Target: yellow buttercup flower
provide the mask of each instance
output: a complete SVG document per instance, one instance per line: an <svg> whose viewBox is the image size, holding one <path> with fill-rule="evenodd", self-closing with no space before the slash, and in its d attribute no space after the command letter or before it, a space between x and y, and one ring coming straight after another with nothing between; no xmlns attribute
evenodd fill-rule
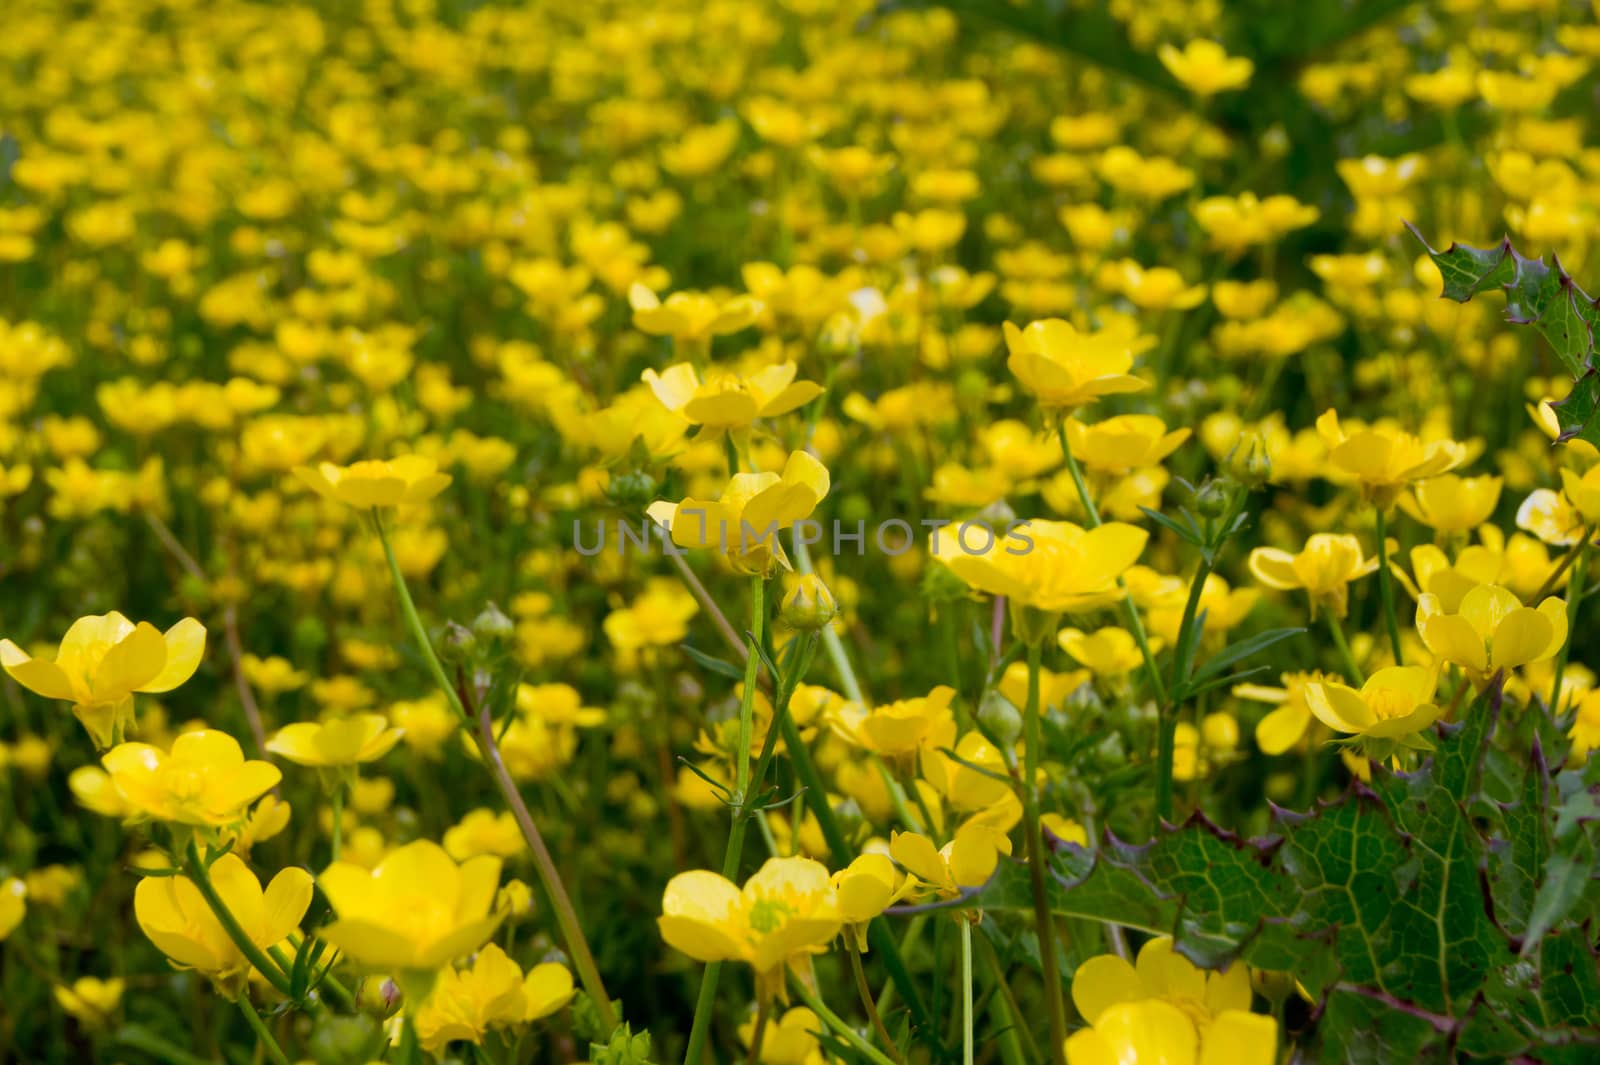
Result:
<svg viewBox="0 0 1600 1065"><path fill-rule="evenodd" d="M1071 1065L1094 1065L1152 1061L1221 1064L1234 1062L1270 1064L1276 1058L1277 1026L1273 1018L1250 1013L1252 994L1249 967L1237 961L1222 972L1207 972L1176 952L1171 937L1153 937L1142 946L1133 964L1113 954L1099 955L1086 960L1073 975L1071 995L1081 1015L1094 1027L1067 1040Z"/></svg>
<svg viewBox="0 0 1600 1065"><path fill-rule="evenodd" d="M247 806L281 781L281 772L268 761L246 760L236 739L221 731L204 729L179 735L168 752L147 743L123 743L109 751L101 761L132 815L155 820L207 827L231 826L244 818Z"/></svg>
<svg viewBox="0 0 1600 1065"><path fill-rule="evenodd" d="M886 909L915 890L916 881L896 868L890 858L880 853L869 852L858 856L846 868L834 873L831 879L840 916L845 923L858 951L867 951L867 926Z"/></svg>
<svg viewBox="0 0 1600 1065"><path fill-rule="evenodd" d="M1448 472L1466 460L1466 447L1449 439L1426 443L1409 433L1389 427L1365 427L1346 433L1335 410L1329 409L1317 420L1317 428L1329 448L1328 463L1339 475L1359 483L1364 498L1387 510L1409 484Z"/></svg>
<svg viewBox="0 0 1600 1065"><path fill-rule="evenodd" d="M1184 428L1168 431L1164 422L1154 415L1120 415L1088 426L1072 416L1064 422L1068 444L1074 457L1090 469L1111 474L1122 474L1137 468L1155 466L1164 460L1190 436L1191 430Z"/></svg>
<svg viewBox="0 0 1600 1065"><path fill-rule="evenodd" d="M1063 629L1057 636L1058 645L1075 660L1090 670L1097 678L1113 678L1125 675L1143 664L1143 655L1134 637L1124 629L1109 625L1090 634L1075 628ZM1151 641L1151 653L1160 651L1161 641Z"/></svg>
<svg viewBox="0 0 1600 1065"><path fill-rule="evenodd" d="M116 611L107 614L80 618L67 630L53 661L31 657L10 640L0 640L0 664L17 683L43 697L68 701L99 749L118 742L133 716L133 693L161 693L173 690L192 677L204 653L206 630L196 619L184 618L163 634L147 622L135 624Z"/></svg>
<svg viewBox="0 0 1600 1065"><path fill-rule="evenodd" d="M182 876L144 877L134 891L134 916L147 937L179 968L193 969L207 975L232 998L241 992L251 966L210 908L200 890L189 878ZM312 900L313 880L303 869L289 868L278 872L263 892L259 880L235 854L225 854L210 865L208 876L216 892L251 943L265 951L285 941L299 926Z"/></svg>
<svg viewBox="0 0 1600 1065"><path fill-rule="evenodd" d="M300 466L293 469L296 477L323 498L361 508L393 507L424 502L439 494L451 483L452 477L439 471L434 459L418 455L404 455L391 460L365 460L344 467L325 462L315 467Z"/></svg>
<svg viewBox="0 0 1600 1065"><path fill-rule="evenodd" d="M744 573L770 573L775 565L789 566L778 535L782 529L806 519L831 488L827 467L805 451L791 452L781 475L769 472L735 474L717 501L705 501L688 498L677 504L659 500L648 508L649 517L669 530L672 541L680 547L717 547L737 570Z"/></svg>
<svg viewBox="0 0 1600 1065"><path fill-rule="evenodd" d="M919 833L893 832L889 847L891 857L933 893L945 898L957 897L965 889L974 888L986 883L998 865L1000 855L1011 855L1012 845L1009 836L983 823L970 821L960 827L951 841L940 848L928 837Z"/></svg>
<svg viewBox="0 0 1600 1065"><path fill-rule="evenodd" d="M1134 526L1113 521L1087 531L1073 523L1038 520L1020 524L1001 541L987 536L981 531L963 532L963 527L949 524L938 529L931 540L931 554L970 586L987 594L1008 596L1013 603L1047 612L1081 611L1108 604L1121 595L1117 580L1137 560L1147 541L1148 533Z"/></svg>
<svg viewBox="0 0 1600 1065"><path fill-rule="evenodd" d="M1267 755L1280 755L1294 748L1306 734L1314 717L1306 700L1306 689L1309 684L1337 681L1335 677L1318 671L1285 673L1281 676L1282 688L1248 683L1236 685L1232 690L1235 697L1269 704L1275 706L1255 726L1256 745Z"/></svg>
<svg viewBox="0 0 1600 1065"><path fill-rule="evenodd" d="M1262 584L1280 590L1305 589L1309 598L1313 618L1321 607L1332 608L1336 617L1344 618L1348 608L1348 584L1375 571L1378 567L1377 557L1365 558L1359 541L1354 535L1319 533L1311 536L1299 554L1291 554L1278 548L1260 547L1251 552L1248 563L1252 575Z"/></svg>
<svg viewBox="0 0 1600 1065"><path fill-rule="evenodd" d="M1479 683L1498 671L1552 658L1565 643L1568 635L1567 603L1559 597L1548 597L1536 608L1526 607L1515 594L1499 585L1484 584L1464 593L1456 610L1448 611L1437 596L1429 592L1419 596L1416 625L1426 647L1441 659L1460 666Z"/></svg>
<svg viewBox="0 0 1600 1065"><path fill-rule="evenodd" d="M1306 703L1314 716L1338 733L1366 739L1394 741L1404 746L1427 747L1417 734L1431 726L1442 710L1432 702L1438 677L1434 671L1420 667L1392 666L1374 672L1358 690L1341 683L1330 681L1308 683L1305 690Z"/></svg>
<svg viewBox="0 0 1600 1065"><path fill-rule="evenodd" d="M1188 42L1181 51L1173 45L1162 45L1157 54L1163 66L1190 91L1203 98L1222 92L1240 89L1248 83L1254 71L1254 64L1249 58L1229 56L1219 43L1205 39L1196 39Z"/></svg>
<svg viewBox="0 0 1600 1065"><path fill-rule="evenodd" d="M1503 479L1493 476L1463 477L1453 474L1445 474L1416 483L1409 493L1400 497L1400 507L1417 520L1440 532L1460 532L1475 528L1489 519L1498 503Z"/></svg>
<svg viewBox="0 0 1600 1065"><path fill-rule="evenodd" d="M940 723L951 720L951 703L955 695L954 689L942 685L933 689L928 695L875 706L869 711L854 703L847 703L833 714L833 725L836 732L853 743L887 757L904 756L915 752L933 734Z"/></svg>
<svg viewBox="0 0 1600 1065"><path fill-rule="evenodd" d="M1135 356L1131 339L1125 332L1108 330L1081 334L1072 324L1059 318L1032 322L1023 330L1006 321L1003 328L1009 353L1008 368L1046 410L1075 409L1106 395L1141 391L1149 387L1145 381L1129 374Z"/></svg>
<svg viewBox="0 0 1600 1065"><path fill-rule="evenodd" d="M826 952L828 943L838 934L843 921L827 869L815 860L796 858L771 858L740 887L714 872L699 870L677 874L666 885L658 926L664 940L674 948L702 962L739 961L751 965L755 973L758 997L788 999L783 973L786 965L808 968L810 956Z"/></svg>
<svg viewBox="0 0 1600 1065"><path fill-rule="evenodd" d="M1064 1046L1068 1065L1142 1065L1147 1062L1163 1065L1271 1065L1277 1058L1277 1023L1273 1018L1233 1009L1208 1024L1203 1040L1193 1019L1178 1007L1158 998L1119 1003L1098 1014L1091 1027L1070 1035Z"/></svg>
<svg viewBox="0 0 1600 1065"><path fill-rule="evenodd" d="M755 1059L766 1065L827 1065L816 1034L826 1029L814 1011L804 1007L793 1007L768 1023L762 1036L759 1054ZM738 1035L745 1047L749 1048L755 1038L755 1018L753 1017L739 1026Z"/></svg>
<svg viewBox="0 0 1600 1065"><path fill-rule="evenodd" d="M439 1055L451 1041L467 1041L479 1046L490 1029L517 1027L549 1015L564 1007L576 993L571 973L563 964L545 963L533 967L526 975L496 944L489 944L476 955L469 969L444 968L414 1018L419 1041L425 1050Z"/></svg>
<svg viewBox="0 0 1600 1065"><path fill-rule="evenodd" d="M81 977L68 986L58 986L54 988L54 997L63 1010L89 1029L103 1028L110 1020L120 1004L126 985L125 980L117 978L104 980L93 977Z"/></svg>
<svg viewBox="0 0 1600 1065"><path fill-rule="evenodd" d="M347 862L334 862L316 880L338 918L317 933L363 967L391 973L421 988L428 988L432 975L455 959L481 948L498 926L504 914L492 912L501 868L501 859L489 856L474 857L458 865L437 843L422 839L390 851L373 870Z"/></svg>
<svg viewBox="0 0 1600 1065"><path fill-rule="evenodd" d="M316 768L342 768L375 761L389 752L401 738L402 730L389 727L388 719L383 714L365 713L330 720L324 723L293 723L282 728L267 742L267 750L299 765Z"/></svg>
<svg viewBox="0 0 1600 1065"><path fill-rule="evenodd" d="M759 304L747 296L736 296L724 301L704 292L674 291L664 302L649 288L635 281L628 291L634 326L647 334L672 337L675 341L707 343L711 337L735 333L752 325L759 311Z"/></svg>
<svg viewBox="0 0 1600 1065"><path fill-rule="evenodd" d="M715 433L746 427L759 418L771 418L796 410L822 393L822 387L811 381L794 381L798 369L792 361L771 365L748 378L726 371L714 371L702 382L694 367L687 363L676 364L659 375L652 369L644 370L643 379L667 409Z"/></svg>
<svg viewBox="0 0 1600 1065"><path fill-rule="evenodd" d="M1504 552L1485 545L1473 545L1463 548L1453 563L1437 545L1423 544L1412 550L1411 557L1415 594L1432 593L1445 613L1456 613L1465 594L1481 585L1499 583L1498 577L1505 564Z"/></svg>

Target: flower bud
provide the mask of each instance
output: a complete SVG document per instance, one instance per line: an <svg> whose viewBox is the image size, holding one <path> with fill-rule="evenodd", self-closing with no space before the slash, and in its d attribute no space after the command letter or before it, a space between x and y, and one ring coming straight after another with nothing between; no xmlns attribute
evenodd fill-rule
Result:
<svg viewBox="0 0 1600 1065"><path fill-rule="evenodd" d="M489 602L473 621L471 627L472 634L478 639L489 641L508 639L515 631L514 623L500 609L495 603Z"/></svg>
<svg viewBox="0 0 1600 1065"><path fill-rule="evenodd" d="M1217 479L1209 479L1197 488L1195 495L1197 511L1205 518L1219 518L1228 512L1232 483Z"/></svg>
<svg viewBox="0 0 1600 1065"><path fill-rule="evenodd" d="M656 498L658 485L656 479L646 471L641 469L612 476L606 488L606 496L613 503L624 507L645 505Z"/></svg>
<svg viewBox="0 0 1600 1065"><path fill-rule="evenodd" d="M977 720L985 732L997 742L1006 745L1013 744L1021 737L1023 726L1021 712L1008 700L997 692L991 691L985 697L978 711Z"/></svg>
<svg viewBox="0 0 1600 1065"><path fill-rule="evenodd" d="M798 630L815 631L829 624L839 613L837 602L823 581L814 574L805 574L800 577L783 602L780 616L784 623Z"/></svg>
<svg viewBox="0 0 1600 1065"><path fill-rule="evenodd" d="M1242 437L1230 452L1227 461L1227 467L1230 474L1248 489L1256 492L1270 480L1272 465L1264 441L1259 433L1252 432Z"/></svg>
<svg viewBox="0 0 1600 1065"><path fill-rule="evenodd" d="M453 621L447 622L436 639L441 658L449 662L464 662L475 652L477 644L477 639L472 630Z"/></svg>

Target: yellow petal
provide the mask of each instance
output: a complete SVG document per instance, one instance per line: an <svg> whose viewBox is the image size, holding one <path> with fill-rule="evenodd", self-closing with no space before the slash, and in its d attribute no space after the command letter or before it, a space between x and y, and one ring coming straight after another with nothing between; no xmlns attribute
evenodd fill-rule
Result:
<svg viewBox="0 0 1600 1065"><path fill-rule="evenodd" d="M260 945L267 946L280 942L297 929L312 900L314 880L307 871L292 866L282 870L273 877L263 895Z"/></svg>
<svg viewBox="0 0 1600 1065"><path fill-rule="evenodd" d="M1244 1009L1228 1009L1217 1015L1206 1029L1198 1065L1272 1065L1277 1059L1277 1023L1272 1017L1251 1013Z"/></svg>
<svg viewBox="0 0 1600 1065"><path fill-rule="evenodd" d="M31 657L10 640L0 640L0 664L17 683L43 697L69 701L77 701L71 681L65 672L54 663Z"/></svg>
<svg viewBox="0 0 1600 1065"><path fill-rule="evenodd" d="M1436 614L1430 617L1420 617L1418 626L1419 632L1428 650L1445 661L1452 662L1480 672L1487 668L1487 657L1484 639L1467 619L1459 614Z"/></svg>
<svg viewBox="0 0 1600 1065"><path fill-rule="evenodd" d="M533 1021L554 1013L566 1005L575 995L574 981L571 972L563 965L551 962L538 964L528 972L523 984L526 1005L523 1020Z"/></svg>
<svg viewBox="0 0 1600 1065"><path fill-rule="evenodd" d="M166 660L166 644L159 630L147 623L141 622L119 642L107 651L94 672L91 687L95 701L116 701L160 675Z"/></svg>
<svg viewBox="0 0 1600 1065"><path fill-rule="evenodd" d="M1359 734L1375 720L1375 716L1358 693L1342 684L1327 684L1313 683L1306 686L1305 696L1308 707L1317 718L1338 732L1349 734Z"/></svg>
<svg viewBox="0 0 1600 1065"><path fill-rule="evenodd" d="M1307 707L1303 705L1284 705L1267 714L1258 724L1255 731L1256 743L1263 753L1274 756L1282 754L1289 750L1304 736L1311 716Z"/></svg>
<svg viewBox="0 0 1600 1065"><path fill-rule="evenodd" d="M1535 661L1546 653L1554 634L1551 622L1541 611L1526 607L1519 607L1508 614L1495 630L1490 648L1490 670L1512 668Z"/></svg>
<svg viewBox="0 0 1600 1065"><path fill-rule="evenodd" d="M206 629L197 619L185 618L174 625L165 633L166 657L164 666L155 677L135 689L147 693L160 693L172 690L184 683L193 675L202 659L206 643Z"/></svg>
<svg viewBox="0 0 1600 1065"><path fill-rule="evenodd" d="M1115 955L1107 954L1092 957L1079 966L1072 978L1071 993L1073 1002L1084 1019L1092 1024L1103 1013L1112 1006L1145 998L1147 994L1133 966L1125 960Z"/></svg>
<svg viewBox="0 0 1600 1065"><path fill-rule="evenodd" d="M1248 568L1259 583L1275 589L1290 590L1301 587L1300 580L1294 568L1294 556L1278 548L1261 547L1252 551L1248 559Z"/></svg>

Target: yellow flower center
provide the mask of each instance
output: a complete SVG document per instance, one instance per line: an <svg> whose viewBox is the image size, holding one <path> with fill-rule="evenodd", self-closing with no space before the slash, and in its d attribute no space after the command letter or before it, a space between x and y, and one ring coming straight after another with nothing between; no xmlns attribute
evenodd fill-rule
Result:
<svg viewBox="0 0 1600 1065"><path fill-rule="evenodd" d="M1373 713L1379 720L1388 720L1403 717L1413 710L1416 703L1403 692L1393 689L1380 689L1366 694L1365 699Z"/></svg>
<svg viewBox="0 0 1600 1065"><path fill-rule="evenodd" d="M750 927L757 932L764 935L776 931L794 911L793 907L781 900L764 898L759 900L751 907L748 918Z"/></svg>

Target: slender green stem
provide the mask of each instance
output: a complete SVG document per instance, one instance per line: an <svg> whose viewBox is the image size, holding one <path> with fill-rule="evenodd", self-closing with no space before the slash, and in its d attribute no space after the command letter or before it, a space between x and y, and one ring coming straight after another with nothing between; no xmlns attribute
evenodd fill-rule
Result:
<svg viewBox="0 0 1600 1065"><path fill-rule="evenodd" d="M1016 1052L1011 1056L1016 1060L1035 1062L1041 1060L1038 1048L1031 1032L1024 1021L1024 1015L1007 980L1004 968L997 951L987 937L979 936L978 941L1007 1014L1007 1027L1001 1036L1003 1047L1007 1042L1014 1044Z"/></svg>
<svg viewBox="0 0 1600 1065"><path fill-rule="evenodd" d="M1587 562L1587 550L1580 550L1571 568L1568 590L1567 610L1568 614L1568 637L1563 643L1557 655L1549 703L1551 714L1559 714L1563 679L1573 637L1577 629L1578 614L1585 589ZM1586 529L1581 544L1586 548L1593 532Z"/></svg>
<svg viewBox="0 0 1600 1065"><path fill-rule="evenodd" d="M548 897L561 934L583 986L593 1002L601 1022L608 1031L616 1026L618 1020L578 917L545 842L501 756L486 706L478 717L476 734L477 746L498 787L528 843L540 881ZM407 626L432 676L467 731L471 735L474 723L455 685L449 679L422 622L387 535L379 510L372 510L373 525L387 559L391 577Z"/></svg>
<svg viewBox="0 0 1600 1065"><path fill-rule="evenodd" d="M340 861L342 838L342 827L345 783L341 780L335 787L331 796L332 818L331 845L331 860L335 862Z"/></svg>
<svg viewBox="0 0 1600 1065"><path fill-rule="evenodd" d="M1546 578L1539 589L1528 601L1535 606L1554 590L1569 567L1573 565L1578 554L1585 550L1594 537L1596 526L1589 526L1584 529L1579 539L1574 542L1558 564Z"/></svg>
<svg viewBox="0 0 1600 1065"><path fill-rule="evenodd" d="M765 618L765 578L758 576L751 580L751 646L747 648L739 719L732 821L723 859L722 874L726 879L737 880L749 815L752 790L750 756L753 728L754 695L757 688L760 658L755 649L760 646ZM685 1060L688 1065L699 1065L704 1056L721 968L721 963L711 962L704 969L696 1003ZM777 726L776 720L769 732L761 763L764 770Z"/></svg>
<svg viewBox="0 0 1600 1065"><path fill-rule="evenodd" d="M268 1058L276 1065L290 1065L289 1060L268 1029L259 1014L250 1002L247 995L241 995L237 1002L242 1013L257 1037L258 1043L265 1051Z"/></svg>
<svg viewBox="0 0 1600 1065"><path fill-rule="evenodd" d="M770 1016L769 1004L767 998L759 998L757 1005L757 1013L753 1027L747 1060L747 1065L758 1065L761 1059L761 1052L766 1029Z"/></svg>
<svg viewBox="0 0 1600 1065"><path fill-rule="evenodd" d="M837 1035L874 1065L895 1065L894 1061L875 1048L833 1012L811 988L798 978L792 978L791 984L802 1001Z"/></svg>
<svg viewBox="0 0 1600 1065"><path fill-rule="evenodd" d="M1342 663L1351 681L1358 686L1365 684L1365 677L1354 656L1346 637L1342 624L1332 606L1326 604L1322 607L1334 643L1341 657Z"/></svg>
<svg viewBox="0 0 1600 1065"><path fill-rule="evenodd" d="M898 1063L900 1059L897 1047L880 1016L867 979L861 956L853 936L846 935L847 949L856 986L863 1008L867 1014L875 1032L886 1053Z"/></svg>
<svg viewBox="0 0 1600 1065"><path fill-rule="evenodd" d="M408 1010L403 1016L401 1039L398 1051L398 1060L401 1065L422 1065L423 1055L416 1032L412 1013Z"/></svg>
<svg viewBox="0 0 1600 1065"><path fill-rule="evenodd" d="M1377 552L1379 563L1380 594L1387 629L1396 666L1404 663L1393 589L1393 580L1388 561L1386 518L1384 509L1379 506L1376 510L1376 522Z"/></svg>
<svg viewBox="0 0 1600 1065"><path fill-rule="evenodd" d="M1025 744L1022 794L1030 880L1046 1002L1049 1016L1051 1033L1051 1059L1058 1065L1064 1065L1063 1049L1067 1036L1059 970L1057 966L1054 922L1048 903L1045 880L1045 853L1039 809L1037 782L1042 743L1040 728L1040 680L1042 649L1037 642L1027 646L1028 680L1024 725Z"/></svg>
<svg viewBox="0 0 1600 1065"><path fill-rule="evenodd" d="M972 922L965 913L957 917L960 923L963 997L963 1065L973 1065L974 1057L974 1020L972 954Z"/></svg>
<svg viewBox="0 0 1600 1065"><path fill-rule="evenodd" d="M243 929L212 883L196 843L191 840L187 849L185 866L187 877L197 888L221 926L243 955L268 981L275 989L286 996L292 997L290 984L283 972L250 937Z"/></svg>

